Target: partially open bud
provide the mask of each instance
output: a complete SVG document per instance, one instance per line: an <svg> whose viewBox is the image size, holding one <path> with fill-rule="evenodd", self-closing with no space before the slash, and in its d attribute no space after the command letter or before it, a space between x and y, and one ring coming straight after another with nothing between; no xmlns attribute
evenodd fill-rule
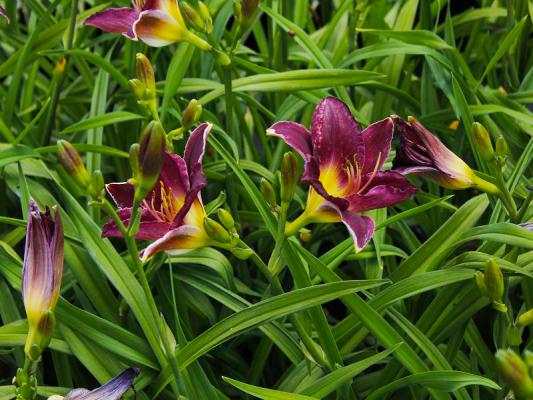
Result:
<svg viewBox="0 0 533 400"><path fill-rule="evenodd" d="M524 400L532 398L533 394L533 381L529 374L529 369L527 365L516 353L509 349L510 350L498 350L495 356L496 364L496 368L499 374L510 388L511 388L517 400Z"/></svg>
<svg viewBox="0 0 533 400"><path fill-rule="evenodd" d="M78 185L83 189L87 188L91 183L89 175L85 167L84 163L79 154L72 144L65 140L59 140L57 143L57 154L60 161L63 166Z"/></svg>
<svg viewBox="0 0 533 400"><path fill-rule="evenodd" d="M533 309L531 309L521 314L517 319L516 323L520 326L525 326L533 324Z"/></svg>
<svg viewBox="0 0 533 400"><path fill-rule="evenodd" d="M180 0L178 3L179 7L184 19L188 25L197 31L207 34L211 33L213 29L212 20L209 10L205 4L200 1L196 1Z"/></svg>
<svg viewBox="0 0 533 400"><path fill-rule="evenodd" d="M166 134L160 122L158 121L151 121L141 135L138 156L138 175L134 176L136 180L135 201L137 203L144 199L147 193L153 188L159 177L164 158L164 153L166 142ZM135 156L135 153L132 154L132 149L130 149L130 157Z"/></svg>
<svg viewBox="0 0 533 400"><path fill-rule="evenodd" d="M230 243L232 239L229 233L221 224L214 220L208 217L204 218L204 227L207 234L210 238L218 242L225 243Z"/></svg>
<svg viewBox="0 0 533 400"><path fill-rule="evenodd" d="M489 133L487 131L480 123L476 122L472 126L472 137L475 144L482 158L487 161L490 161L494 159L494 150Z"/></svg>
<svg viewBox="0 0 533 400"><path fill-rule="evenodd" d="M182 124L183 128L187 130L191 128L199 119L202 113L202 106L196 99L192 99L189 103L185 109L183 113Z"/></svg>
<svg viewBox="0 0 533 400"><path fill-rule="evenodd" d="M291 151L284 154L281 164L281 182L280 195L282 203L289 203L293 199L298 179L298 163L295 155Z"/></svg>
<svg viewBox="0 0 533 400"><path fill-rule="evenodd" d="M260 189L263 196L265 200L269 205L274 212L278 207L277 202L276 195L273 188L271 183L267 180L265 178L261 178L260 185Z"/></svg>

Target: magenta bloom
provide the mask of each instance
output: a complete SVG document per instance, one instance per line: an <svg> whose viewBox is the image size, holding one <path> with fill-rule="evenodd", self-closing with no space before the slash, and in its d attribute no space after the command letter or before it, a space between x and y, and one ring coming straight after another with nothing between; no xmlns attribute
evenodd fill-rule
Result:
<svg viewBox="0 0 533 400"><path fill-rule="evenodd" d="M209 50L211 46L188 30L179 8L176 0L132 0L134 7L114 8L109 8L93 15L85 21L85 25L93 26L107 32L119 33L132 40L140 39L150 46L157 47L165 46L178 41L187 41L205 50Z"/></svg>
<svg viewBox="0 0 533 400"><path fill-rule="evenodd" d="M76 389L68 393L64 398L64 400L117 400L122 399L122 396L132 387L134 379L136 378L139 373L139 368L129 368L102 386L96 389L91 391L84 389Z"/></svg>
<svg viewBox="0 0 533 400"><path fill-rule="evenodd" d="M140 227L135 239L144 240L156 240L143 251L143 261L159 251L166 251L173 254L208 245L210 240L205 231L203 223L206 215L201 198L200 190L207 184L201 163L204 155L207 137L211 129L212 125L204 123L193 131L186 145L183 158L166 150L163 164L158 181L147 197L140 203L141 213ZM134 195L134 188L130 183L111 183L106 186L109 193L119 208L118 214L127 227L129 223ZM103 228L102 237L122 237L121 233L112 219Z"/></svg>
<svg viewBox="0 0 533 400"><path fill-rule="evenodd" d="M400 174L391 170L381 171L390 151L393 132L393 126L391 117L375 123L362 131L359 125L343 102L333 97L327 97L318 104L313 115L311 133L302 125L292 122L278 122L269 129L268 133L283 138L288 145L301 154L305 162L305 167L302 181L310 185L306 208L300 217L288 225L287 233L292 234L308 223L317 222L343 222L352 235L357 251L361 250L372 238L375 226L374 222L370 217L357 215L361 212L394 205L414 194L417 190Z"/></svg>

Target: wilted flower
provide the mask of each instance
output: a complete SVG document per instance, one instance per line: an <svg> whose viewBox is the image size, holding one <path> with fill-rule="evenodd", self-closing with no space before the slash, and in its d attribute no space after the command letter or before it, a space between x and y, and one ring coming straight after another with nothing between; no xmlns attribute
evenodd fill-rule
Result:
<svg viewBox="0 0 533 400"><path fill-rule="evenodd" d="M206 215L201 198L200 190L207 184L201 163L204 155L207 137L212 127L210 124L204 123L194 130L186 145L183 158L165 150L163 164L158 179L154 187L140 204L141 212L141 219L136 238L140 240L156 240L145 249L142 256L144 261L157 252L164 251L175 254L187 250L207 246L212 242L204 228L204 220ZM107 185L108 191L119 208L118 213L119 217L128 225L130 220L135 188L130 183L112 183ZM107 237L122 237L121 233L115 223L111 220L104 226L102 236Z"/></svg>
<svg viewBox="0 0 533 400"><path fill-rule="evenodd" d="M305 162L305 167L302 181L311 185L305 210L298 218L287 226L286 234L293 234L308 223L319 222L343 222L353 237L357 251L361 250L373 236L375 224L370 217L357 215L361 212L394 205L404 200L416 192L416 188L409 183L403 175L391 170L381 171L389 153L392 139L393 127L391 117L375 123L362 131L359 125L343 102L333 97L327 97L319 103L313 115L311 133L302 125L292 122L278 122L269 129L268 133L283 138L288 145L301 154Z"/></svg>
<svg viewBox="0 0 533 400"><path fill-rule="evenodd" d="M115 8L109 8L90 17L85 21L85 25L96 27L107 32L120 33L132 40L140 39L150 46L157 47L165 46L175 42L186 41L204 50L210 50L212 46L188 30L179 8L176 0L133 0L133 7Z"/></svg>
<svg viewBox="0 0 533 400"><path fill-rule="evenodd" d="M22 293L29 327L29 331L25 347L25 351L29 358L37 359L50 342L54 326L54 309L59 298L64 258L64 240L63 229L57 208L54 207L54 214L52 218L49 208L43 214L32 200L29 207L22 281Z"/></svg>
<svg viewBox="0 0 533 400"><path fill-rule="evenodd" d="M55 395L48 398L48 400L118 400L132 387L134 379L136 378L140 371L138 368L129 368L102 386L91 391L84 389L76 389L71 391L64 397Z"/></svg>
<svg viewBox="0 0 533 400"><path fill-rule="evenodd" d="M413 117L409 117L407 122L397 116L393 116L394 124L400 135L400 141L392 167L403 174L420 174L435 182L444 188L455 189L464 189L475 187L490 193L498 193L496 186L479 178L469 166L460 158L450 150L432 133L428 130Z"/></svg>

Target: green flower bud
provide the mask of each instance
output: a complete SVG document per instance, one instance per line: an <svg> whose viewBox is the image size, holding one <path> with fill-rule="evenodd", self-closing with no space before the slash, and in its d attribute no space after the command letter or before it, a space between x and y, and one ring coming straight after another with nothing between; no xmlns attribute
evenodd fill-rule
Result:
<svg viewBox="0 0 533 400"><path fill-rule="evenodd" d="M207 216L204 220L204 227L207 234L210 238L218 242L225 243L230 243L232 240L230 233L219 223L212 219Z"/></svg>
<svg viewBox="0 0 533 400"><path fill-rule="evenodd" d="M484 282L488 295L495 301L500 301L503 295L504 291L504 284L503 275L499 267L494 260L490 259L485 266Z"/></svg>
<svg viewBox="0 0 533 400"><path fill-rule="evenodd" d="M259 0L241 0L235 3L234 10L235 16L239 23L239 30L242 34L249 27L250 27L255 17L259 4Z"/></svg>
<svg viewBox="0 0 533 400"><path fill-rule="evenodd" d="M166 142L166 134L160 122L158 121L151 121L141 135L138 156L138 173L135 177L136 181L135 200L136 203L144 199L157 182L164 159L164 153ZM130 159L132 155L130 147Z"/></svg>
<svg viewBox="0 0 533 400"><path fill-rule="evenodd" d="M198 121L201 116L202 112L202 106L196 99L192 99L187 106L183 112L182 125L185 130L189 129Z"/></svg>
<svg viewBox="0 0 533 400"><path fill-rule="evenodd" d="M135 178L138 176L139 172L139 163L140 145L137 143L135 143L130 146L129 157L130 164L132 171L133 177Z"/></svg>
<svg viewBox="0 0 533 400"><path fill-rule="evenodd" d="M79 186L84 189L88 187L91 183L89 175L85 167L84 163L79 154L72 144L65 140L59 140L57 143L57 154L60 161L63 166Z"/></svg>
<svg viewBox="0 0 533 400"><path fill-rule="evenodd" d="M513 325L508 328L506 336L507 338L507 342L509 346L518 346L520 345L522 341L520 329L519 327Z"/></svg>
<svg viewBox="0 0 533 400"><path fill-rule="evenodd" d="M298 162L295 155L291 151L284 154L281 164L281 184L280 195L282 203L289 203L293 199L298 179Z"/></svg>
<svg viewBox="0 0 533 400"><path fill-rule="evenodd" d="M503 136L499 136L496 141L496 147L495 151L496 157L498 164L502 165L505 164L506 158L507 160L508 150L508 145L504 137Z"/></svg>
<svg viewBox="0 0 533 400"><path fill-rule="evenodd" d="M146 88L144 84L138 79L132 79L128 81L129 86L131 90L138 99L143 99L145 94Z"/></svg>
<svg viewBox="0 0 533 400"><path fill-rule="evenodd" d="M38 325L29 325L29 329L24 349L27 357L33 361L38 361L42 353L49 345L52 338L55 325L55 317L54 312L50 310L49 312L44 313L39 321Z"/></svg>
<svg viewBox="0 0 533 400"><path fill-rule="evenodd" d="M261 178L260 185L260 189L262 194L264 198L271 208L272 210L276 210L278 206L277 203L276 195L273 188L271 183L267 180L265 178Z"/></svg>
<svg viewBox="0 0 533 400"><path fill-rule="evenodd" d="M226 210L222 208L220 208L217 213L219 221L221 222L224 227L230 231L234 230L235 226L235 222L233 217L232 217L231 213Z"/></svg>
<svg viewBox="0 0 533 400"><path fill-rule="evenodd" d="M301 228L299 231L299 237L302 242L308 242L310 241L312 237L312 231L306 228Z"/></svg>
<svg viewBox="0 0 533 400"><path fill-rule="evenodd" d="M517 319L517 325L522 326L526 326L532 324L533 324L533 309L531 309L521 314Z"/></svg>
<svg viewBox="0 0 533 400"><path fill-rule="evenodd" d="M238 259L242 260L246 260L253 255L254 251L248 248L233 248L229 250L231 251L231 253Z"/></svg>
<svg viewBox="0 0 533 400"><path fill-rule="evenodd" d="M178 4L183 17L187 25L191 27L197 31L207 34L211 33L213 29L212 20L210 13L207 7L203 2L199 1L194 1L180 0Z"/></svg>
<svg viewBox="0 0 533 400"><path fill-rule="evenodd" d="M91 177L91 182L92 196L95 198L101 197L105 188L105 184L103 176L101 171L100 170L96 170Z"/></svg>
<svg viewBox="0 0 533 400"><path fill-rule="evenodd" d="M510 387L512 389L517 400L524 399L530 399L533 395L533 381L529 374L529 369L525 362L514 352L511 350L498 350L495 356L496 364L496 368L499 374Z"/></svg>
<svg viewBox="0 0 533 400"><path fill-rule="evenodd" d="M487 131L480 123L476 122L472 126L472 134L473 140L483 159L487 161L490 161L494 159L494 150L489 133Z"/></svg>
<svg viewBox="0 0 533 400"><path fill-rule="evenodd" d="M486 288L484 278L485 280L483 272L477 271L474 276L476 285L479 289L483 295L488 297L489 295Z"/></svg>
<svg viewBox="0 0 533 400"><path fill-rule="evenodd" d="M136 53L136 70L137 78L143 85L145 89L144 100L155 98L156 91L155 76L153 68L149 60L145 55L141 53Z"/></svg>

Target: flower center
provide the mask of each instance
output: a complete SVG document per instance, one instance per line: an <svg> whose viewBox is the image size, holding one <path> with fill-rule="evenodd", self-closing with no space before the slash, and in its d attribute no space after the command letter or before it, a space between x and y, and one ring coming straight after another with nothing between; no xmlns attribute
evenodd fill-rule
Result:
<svg viewBox="0 0 533 400"><path fill-rule="evenodd" d="M154 189L149 203L147 198L143 202L143 206L160 222L172 223L181 208L180 204L174 195L171 187L165 188L164 183L160 181L160 204L159 209L156 204L156 193Z"/></svg>
<svg viewBox="0 0 533 400"><path fill-rule="evenodd" d="M375 177L378 171L381 159L381 152L379 152L372 172L368 178L364 185L362 185L363 179L363 174L361 165L358 162L357 158L354 156L352 160L347 159L343 168L345 172L347 177L346 194L359 194L366 190Z"/></svg>

